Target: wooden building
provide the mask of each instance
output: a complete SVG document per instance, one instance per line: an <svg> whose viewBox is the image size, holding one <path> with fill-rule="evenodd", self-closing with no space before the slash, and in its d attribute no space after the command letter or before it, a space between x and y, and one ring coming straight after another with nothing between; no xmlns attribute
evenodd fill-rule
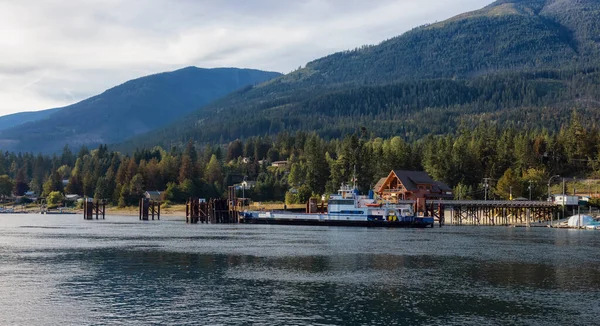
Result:
<svg viewBox="0 0 600 326"><path fill-rule="evenodd" d="M394 170L385 178L380 179L374 188L374 192L380 197L385 200L395 201L400 200L410 200L422 198L429 199L453 199L452 189L442 182L433 180L426 172L420 171L414 171Z"/></svg>

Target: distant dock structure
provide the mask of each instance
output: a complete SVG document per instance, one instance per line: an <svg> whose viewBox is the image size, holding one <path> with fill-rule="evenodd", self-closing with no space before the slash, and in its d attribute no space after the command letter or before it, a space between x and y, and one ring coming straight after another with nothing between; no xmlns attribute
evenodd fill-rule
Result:
<svg viewBox="0 0 600 326"><path fill-rule="evenodd" d="M239 216L242 206L243 199L238 199L235 193L235 187L228 187L228 198L224 199L212 198L207 201L202 198L189 198L186 203L186 222L194 224L199 222L203 223L224 224L239 223Z"/></svg>
<svg viewBox="0 0 600 326"><path fill-rule="evenodd" d="M160 200L162 192L158 191L147 191L144 193L144 197L139 200L139 220L149 221L151 215L151 218L153 221L155 217L160 221L161 207L161 202Z"/></svg>
<svg viewBox="0 0 600 326"><path fill-rule="evenodd" d="M101 217L105 220L106 203L103 199L102 201L98 200L94 202L93 198L84 198L83 205L84 220L93 220L95 215L95 219L97 220Z"/></svg>

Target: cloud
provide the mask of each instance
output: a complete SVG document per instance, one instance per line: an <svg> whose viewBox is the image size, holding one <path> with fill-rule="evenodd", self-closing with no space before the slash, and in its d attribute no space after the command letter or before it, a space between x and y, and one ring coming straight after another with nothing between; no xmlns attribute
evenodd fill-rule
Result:
<svg viewBox="0 0 600 326"><path fill-rule="evenodd" d="M291 1L269 0L88 0L74 1L48 0L43 1L29 0L14 1L0 0L0 88L0 115L21 111L31 111L66 105L101 92L106 89L130 79L157 72L172 70L191 65L202 67L246 67L286 73L314 59L339 51L376 43L400 34L416 26L442 20L465 11L473 10L488 4L492 0L301 0Z"/></svg>

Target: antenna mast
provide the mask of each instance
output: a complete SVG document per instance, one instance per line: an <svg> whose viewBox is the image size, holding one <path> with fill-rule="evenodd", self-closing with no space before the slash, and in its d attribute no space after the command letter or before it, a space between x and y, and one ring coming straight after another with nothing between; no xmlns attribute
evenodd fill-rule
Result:
<svg viewBox="0 0 600 326"><path fill-rule="evenodd" d="M354 168L353 181L353 185L354 189L357 189L357 185L356 182L357 184L356 171L356 165L355 163Z"/></svg>

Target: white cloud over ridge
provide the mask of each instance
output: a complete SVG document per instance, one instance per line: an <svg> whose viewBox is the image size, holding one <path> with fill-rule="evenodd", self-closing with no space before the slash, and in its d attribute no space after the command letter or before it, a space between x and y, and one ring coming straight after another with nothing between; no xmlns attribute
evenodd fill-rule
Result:
<svg viewBox="0 0 600 326"><path fill-rule="evenodd" d="M381 42L422 24L443 20L457 14L486 6L491 0L223 0L87 0L70 1L50 0L0 0L0 115L23 111L32 111L67 105L78 101L133 78L192 65L200 67L240 67L261 69L286 73L314 59L339 51Z"/></svg>

